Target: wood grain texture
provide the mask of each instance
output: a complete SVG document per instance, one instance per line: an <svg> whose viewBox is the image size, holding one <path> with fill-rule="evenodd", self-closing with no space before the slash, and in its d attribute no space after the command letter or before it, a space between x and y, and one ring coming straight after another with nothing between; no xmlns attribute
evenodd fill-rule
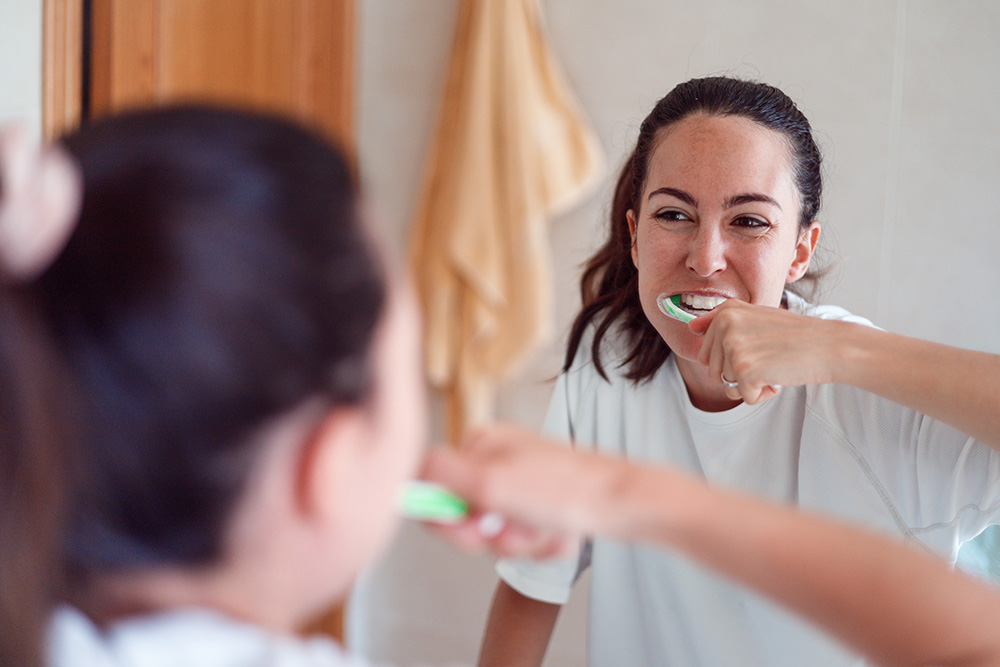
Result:
<svg viewBox="0 0 1000 667"><path fill-rule="evenodd" d="M237 105L292 115L347 145L353 146L354 5L352 0L93 0L92 109L95 116L117 109L176 101L205 101Z"/></svg>
<svg viewBox="0 0 1000 667"><path fill-rule="evenodd" d="M43 100L42 109L44 137L49 141L78 126L81 115L83 36L83 0L44 0L43 13Z"/></svg>

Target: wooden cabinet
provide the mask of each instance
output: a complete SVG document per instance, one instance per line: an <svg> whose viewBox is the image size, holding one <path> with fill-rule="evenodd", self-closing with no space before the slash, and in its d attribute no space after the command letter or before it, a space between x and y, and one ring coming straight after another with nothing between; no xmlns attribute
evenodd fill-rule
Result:
<svg viewBox="0 0 1000 667"><path fill-rule="evenodd" d="M86 95L79 113L97 117L112 110L176 101L199 100L241 105L289 114L352 146L354 0L46 0L46 129L50 135L73 126L73 67L79 68L79 96ZM68 43L87 21L90 37L79 44ZM73 64L74 48L80 53Z"/></svg>

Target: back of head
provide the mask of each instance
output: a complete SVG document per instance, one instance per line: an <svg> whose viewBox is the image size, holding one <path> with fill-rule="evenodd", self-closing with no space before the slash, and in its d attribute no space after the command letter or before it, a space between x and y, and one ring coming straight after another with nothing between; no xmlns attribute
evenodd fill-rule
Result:
<svg viewBox="0 0 1000 667"><path fill-rule="evenodd" d="M81 573L113 572L154 566L206 564L219 556L225 524L251 469L254 456L252 434L266 421L320 395L332 404L362 402L368 389L368 347L382 310L385 287L381 268L358 216L356 190L349 165L338 151L294 123L269 116L211 108L180 107L130 113L100 121L68 137L64 143L83 168L84 194L79 223L63 252L36 283L43 315L81 390L83 418L75 425L81 441L82 459L69 520L68 552L72 565Z"/></svg>

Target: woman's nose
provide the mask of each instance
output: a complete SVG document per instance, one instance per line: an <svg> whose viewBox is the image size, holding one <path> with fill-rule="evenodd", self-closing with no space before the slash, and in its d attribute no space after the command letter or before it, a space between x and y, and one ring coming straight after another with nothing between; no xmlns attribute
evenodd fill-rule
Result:
<svg viewBox="0 0 1000 667"><path fill-rule="evenodd" d="M718 229L709 225L701 225L692 238L686 262L687 268L699 276L705 278L726 269L725 244Z"/></svg>

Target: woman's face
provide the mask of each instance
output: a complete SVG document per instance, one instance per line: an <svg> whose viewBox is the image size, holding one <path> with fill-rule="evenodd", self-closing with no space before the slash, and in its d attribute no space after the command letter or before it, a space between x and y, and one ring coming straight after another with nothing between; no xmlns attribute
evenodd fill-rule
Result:
<svg viewBox="0 0 1000 667"><path fill-rule="evenodd" d="M396 504L399 489L404 480L415 477L424 452L427 435L427 407L421 366L420 339L418 333L421 329L416 301L410 289L395 284L373 351L375 389L370 408L369 431L358 461L357 480L364 480L357 497L366 497L366 512L357 512L364 517L357 529L359 536L367 533L371 546L366 558L371 559L384 548L398 523Z"/></svg>
<svg viewBox="0 0 1000 667"><path fill-rule="evenodd" d="M299 558L285 575L289 586L297 586L295 596L300 606L296 611L301 621L343 596L358 574L385 550L400 521L396 503L401 483L417 474L424 452L427 433L426 401L419 346L420 324L416 302L410 291L394 283L373 341L370 356L373 387L370 397L362 403L304 413L289 425L289 436L275 435L276 469L279 481L265 486L288 488L285 503L275 502L274 494L260 492L246 514L248 525L269 527L275 524L258 522L276 507L272 518L293 537L302 536L293 555ZM234 546L237 552L257 559L254 541ZM252 538L275 539L255 532ZM297 447L280 445L289 442L302 443ZM281 505L288 509L286 514L280 514ZM281 462L284 454L291 462Z"/></svg>
<svg viewBox="0 0 1000 667"><path fill-rule="evenodd" d="M683 305L706 312L726 298L779 307L785 285L803 276L819 233L818 222L803 234L799 227L799 195L794 182L791 148L784 136L753 121L737 116L692 115L666 129L651 155L638 211L629 210L628 219L632 240L632 258L639 274L639 293L643 312L672 350L682 359L696 360L702 339L689 331L687 325L663 315L657 304L657 297L681 294Z"/></svg>

